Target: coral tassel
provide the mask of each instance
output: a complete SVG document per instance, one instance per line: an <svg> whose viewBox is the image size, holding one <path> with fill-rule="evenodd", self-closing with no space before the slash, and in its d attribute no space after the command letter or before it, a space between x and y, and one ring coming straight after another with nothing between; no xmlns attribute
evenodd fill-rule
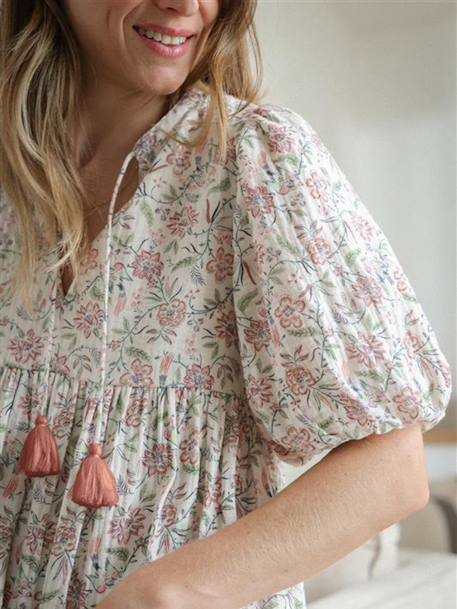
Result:
<svg viewBox="0 0 457 609"><path fill-rule="evenodd" d="M89 446L90 454L81 464L72 490L72 498L74 502L85 507L95 508L102 507L110 507L116 505L119 499L116 480L112 472L106 463L101 457L101 448L99 444L93 443Z"/></svg>
<svg viewBox="0 0 457 609"><path fill-rule="evenodd" d="M18 465L19 471L23 471L28 477L41 477L58 474L61 470L58 449L56 439L52 431L49 427L47 417L38 415L35 422L35 426L26 437L20 456Z"/></svg>

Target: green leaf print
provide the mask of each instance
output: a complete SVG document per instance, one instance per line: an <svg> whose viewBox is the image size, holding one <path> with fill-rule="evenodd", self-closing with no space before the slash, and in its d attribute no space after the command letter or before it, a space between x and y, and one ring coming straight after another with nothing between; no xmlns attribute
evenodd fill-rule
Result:
<svg viewBox="0 0 457 609"><path fill-rule="evenodd" d="M52 600L54 599L62 593L58 589L50 592L44 595L40 598L40 607Z"/></svg>
<svg viewBox="0 0 457 609"><path fill-rule="evenodd" d="M349 252L345 257L345 261L348 266L353 266L356 261L356 259L362 251L359 249Z"/></svg>
<svg viewBox="0 0 457 609"><path fill-rule="evenodd" d="M154 223L154 214L150 205L144 200L143 200L140 205L140 209L145 218L147 223L149 227L152 227Z"/></svg>
<svg viewBox="0 0 457 609"><path fill-rule="evenodd" d="M133 358L137 358L148 361L151 361L151 358L149 354L143 350L135 347L127 347L126 350L127 355L131 356Z"/></svg>
<svg viewBox="0 0 457 609"><path fill-rule="evenodd" d="M208 194L214 192L219 192L227 190L230 186L230 181L229 177L227 177L224 179L218 184L209 189Z"/></svg>
<svg viewBox="0 0 457 609"><path fill-rule="evenodd" d="M193 265L198 259L198 256L191 256L184 258L177 263L173 268L172 270L174 271L180 268L185 267L189 267Z"/></svg>
<svg viewBox="0 0 457 609"><path fill-rule="evenodd" d="M238 305L238 309L244 314L245 310L251 301L252 300L257 296L258 292L257 288L255 288L255 289L250 292L249 292L243 297L239 300Z"/></svg>

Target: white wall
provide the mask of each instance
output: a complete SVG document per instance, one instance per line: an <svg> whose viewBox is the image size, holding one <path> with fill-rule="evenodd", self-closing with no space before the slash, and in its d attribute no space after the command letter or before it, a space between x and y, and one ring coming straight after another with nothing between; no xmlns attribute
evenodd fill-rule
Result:
<svg viewBox="0 0 457 609"><path fill-rule="evenodd" d="M263 101L282 104L296 110L315 128L390 241L436 333L441 346L453 369L456 383L456 261L455 257L456 177L456 6L448 2L346 2L260 0L256 19L263 55L265 72ZM455 388L447 415L439 426L456 426Z"/></svg>

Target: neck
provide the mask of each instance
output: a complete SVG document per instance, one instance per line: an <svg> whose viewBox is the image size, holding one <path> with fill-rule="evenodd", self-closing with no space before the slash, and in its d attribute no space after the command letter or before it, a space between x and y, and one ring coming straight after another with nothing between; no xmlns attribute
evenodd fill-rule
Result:
<svg viewBox="0 0 457 609"><path fill-rule="evenodd" d="M99 84L84 88L83 101L76 136L75 144L78 157L78 165L81 169L91 165L117 165L133 147L135 143L147 129L154 125L168 110L168 96L164 95L148 96L141 92L127 92L121 93L111 84Z"/></svg>

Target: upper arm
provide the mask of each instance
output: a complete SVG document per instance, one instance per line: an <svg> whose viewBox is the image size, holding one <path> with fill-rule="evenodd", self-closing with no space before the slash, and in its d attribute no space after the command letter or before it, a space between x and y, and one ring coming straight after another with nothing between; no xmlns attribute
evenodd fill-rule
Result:
<svg viewBox="0 0 457 609"><path fill-rule="evenodd" d="M417 430L428 431L444 417L451 393L450 367L422 307L387 238L313 128L297 114L278 106L266 105L251 114L237 144L238 185L234 211L233 242L234 260L233 295L242 373L247 399L258 428L276 455L289 463L304 464L316 455L348 441L383 435L400 451L409 447L411 468L415 464L419 480L417 492L424 488L420 459L421 440ZM389 435L409 427L403 434Z"/></svg>

